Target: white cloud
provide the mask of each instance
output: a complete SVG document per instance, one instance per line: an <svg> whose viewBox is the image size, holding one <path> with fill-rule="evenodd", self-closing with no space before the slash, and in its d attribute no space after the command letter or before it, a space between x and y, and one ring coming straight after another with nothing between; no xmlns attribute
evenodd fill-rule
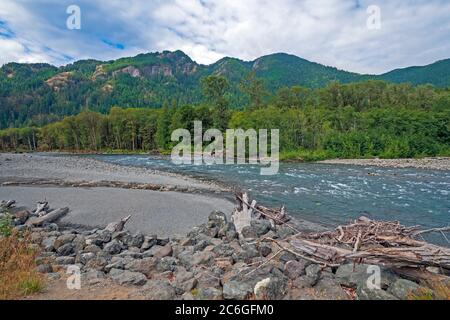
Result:
<svg viewBox="0 0 450 320"><path fill-rule="evenodd" d="M65 29L65 8L73 1L40 0L36 1L16 0L1 0L0 5L0 20L6 21L16 35L16 45L9 44L8 54L1 58L0 63L19 57L41 58L45 61L60 64L67 59L63 54L79 59L91 57L105 60L147 51L182 49L198 62L208 64L224 56L232 56L247 60L252 60L262 55L278 52L292 53L309 60L351 71L366 73L380 73L399 67L426 64L449 57L450 47L450 2L443 0L390 1L386 0L281 0L277 1L259 0L168 0L140 1L101 0L94 2L86 0L77 1L82 10L82 31L72 32ZM368 30L366 26L367 15L366 8L376 2L381 8L381 30ZM102 43L102 39L124 44L125 50L114 49ZM22 49L21 45L33 47L32 52Z"/></svg>

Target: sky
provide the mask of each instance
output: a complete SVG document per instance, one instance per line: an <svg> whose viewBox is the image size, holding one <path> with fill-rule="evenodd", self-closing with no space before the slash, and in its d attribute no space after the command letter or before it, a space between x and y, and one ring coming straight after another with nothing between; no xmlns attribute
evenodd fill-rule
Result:
<svg viewBox="0 0 450 320"><path fill-rule="evenodd" d="M45 62L57 65L63 65L82 59L109 60L141 53L169 50L182 50L198 63L210 64L225 56L230 56L249 61L268 54L282 52L293 54L308 60L354 72L377 74L404 67L429 64L438 60L450 58L450 0L444 0L210 0L22 0L0 0L0 65L10 62ZM71 11L66 11L73 4L80 9L80 19ZM67 22L79 22L80 28L68 28Z"/></svg>

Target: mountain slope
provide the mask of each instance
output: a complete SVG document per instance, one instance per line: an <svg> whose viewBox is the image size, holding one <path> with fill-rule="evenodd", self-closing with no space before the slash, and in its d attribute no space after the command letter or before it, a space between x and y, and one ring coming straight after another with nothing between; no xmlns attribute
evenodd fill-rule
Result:
<svg viewBox="0 0 450 320"><path fill-rule="evenodd" d="M252 71L259 77L263 79L268 90L273 93L281 87L298 85L311 88L324 87L331 81L347 83L372 79L419 84L429 83L441 87L450 86L450 59L437 62L426 67L415 67L393 71L380 76L361 75L318 64L289 54L279 53L265 56L252 61L244 61L234 58L224 58L211 65L199 65L181 51L166 51L142 54L132 57L103 62L95 60L83 60L59 68L46 64L27 64L9 63L0 68L0 128L30 124L41 125L56 118L77 113L86 107L96 111L107 112L112 106L158 108L166 101L181 104L197 104L203 101L200 83L201 78L210 75L222 75L230 81L229 99L232 106L236 108L245 104L246 98L239 90L239 84L243 76Z"/></svg>
<svg viewBox="0 0 450 320"><path fill-rule="evenodd" d="M412 67L401 69L397 69L379 76L378 78L385 81L399 83L408 82L414 85L425 84L431 84L437 87L446 87L450 86L450 59L445 59L426 66L416 67Z"/></svg>

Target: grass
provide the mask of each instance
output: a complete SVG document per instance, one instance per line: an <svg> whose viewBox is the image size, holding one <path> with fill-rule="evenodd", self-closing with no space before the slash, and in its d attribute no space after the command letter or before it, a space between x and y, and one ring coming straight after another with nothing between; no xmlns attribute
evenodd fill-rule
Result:
<svg viewBox="0 0 450 320"><path fill-rule="evenodd" d="M43 288L43 280L41 276L35 269L36 268L35 259L38 254L37 250L30 246L29 234L22 235L15 231L11 231L8 235L0 235L0 300L7 300L18 299L24 296L40 292Z"/></svg>

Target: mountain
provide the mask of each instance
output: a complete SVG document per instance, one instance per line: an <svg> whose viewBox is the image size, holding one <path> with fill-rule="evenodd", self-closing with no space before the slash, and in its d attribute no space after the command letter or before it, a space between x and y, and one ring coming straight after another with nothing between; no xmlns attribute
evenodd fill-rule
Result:
<svg viewBox="0 0 450 320"><path fill-rule="evenodd" d="M139 55L110 61L82 60L59 68L48 64L29 64L9 63L0 68L0 128L24 125L41 125L67 115L75 114L87 107L98 112L107 112L112 106L158 108L166 101L180 105L201 103L203 99L199 79L209 75L220 75L226 77L230 83L228 98L233 107L245 106L246 98L239 90L239 84L242 78L250 72L255 72L256 76L263 79L268 90L272 93L281 87L297 85L312 88L324 87L332 80L344 83L357 82L371 79L395 82L409 82L416 85L428 83L440 87L450 86L450 60L440 61L425 67L415 67L393 71L379 76L357 74L318 64L292 55L281 53L264 56L252 61L244 61L234 58L224 58L211 65L202 65L195 62L181 51L166 51Z"/></svg>
<svg viewBox="0 0 450 320"><path fill-rule="evenodd" d="M406 82L410 83L414 85L427 84L431 84L437 87L450 87L450 59L445 59L426 66L416 67L410 67L402 69L397 69L379 76L378 79L390 82L401 83Z"/></svg>

